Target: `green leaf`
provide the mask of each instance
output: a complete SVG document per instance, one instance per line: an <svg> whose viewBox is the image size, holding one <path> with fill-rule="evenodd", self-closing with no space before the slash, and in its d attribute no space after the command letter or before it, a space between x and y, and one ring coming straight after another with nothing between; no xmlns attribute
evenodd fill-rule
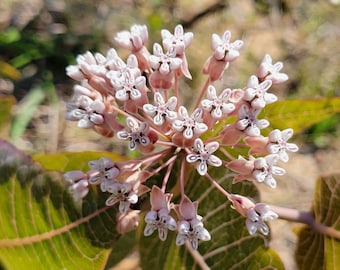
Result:
<svg viewBox="0 0 340 270"><path fill-rule="evenodd" d="M300 269L317 270L321 269L330 270L338 269L340 262L340 240L333 237L322 234L313 230L312 228L306 226L299 232L298 239L298 245L296 253L296 259ZM328 176L319 178L317 182L315 193L315 198L313 207L313 211L315 215L315 220L320 223L334 230L340 231L340 207L340 175L338 174Z"/></svg>
<svg viewBox="0 0 340 270"><path fill-rule="evenodd" d="M12 117L12 109L15 103L15 98L12 96L3 96L5 97L0 97L0 134L5 133L5 132L1 131L10 124L10 121ZM6 136L8 135L7 133Z"/></svg>
<svg viewBox="0 0 340 270"><path fill-rule="evenodd" d="M277 128L280 129L293 128L296 134L300 132L316 123L317 123L335 114L340 112L340 98L323 98L311 100L289 100L279 101L272 104L266 106L263 111L262 116L269 120L273 129Z"/></svg>
<svg viewBox="0 0 340 270"><path fill-rule="evenodd" d="M34 113L40 104L42 103L46 96L43 89L39 87L35 87L37 88L32 89L25 97L20 106L17 114L12 124L11 130L10 133L11 139L14 141L19 138L21 137L32 118Z"/></svg>
<svg viewBox="0 0 340 270"><path fill-rule="evenodd" d="M2 195L0 199L0 265L7 269L104 269L111 251L114 251L119 236L115 228L117 210L113 208L106 208L104 196L97 196L96 189L92 189L84 201L81 209L77 208L65 188L64 182L60 173L46 171L30 157L19 151L11 145L4 141L0 141L0 191ZM54 164L55 169L63 170L61 163L59 168Z"/></svg>
<svg viewBox="0 0 340 270"><path fill-rule="evenodd" d="M176 246L175 242L176 236L175 232L169 231L167 240L163 243L158 237L157 231L148 237L143 237L143 227L139 227L141 263L143 269L152 269L153 266L157 265L158 269L199 269L203 265L207 266L211 269L284 269L282 262L276 253L272 250L268 248L269 239L261 234L249 235L245 225L245 219L233 209L228 201L220 192L215 189L206 177L199 176L195 171L191 171L187 180L185 189L188 196L192 201L199 200L198 214L202 216L204 225L211 235L211 240L207 242L200 242L198 252L193 252L185 246ZM230 192L248 196L257 200L259 195L253 184L249 182L243 182L236 184L231 184L232 176L227 174L226 169L215 168L208 171L211 176L222 186ZM177 194L177 187L173 187L173 193ZM173 200L178 203L180 199L178 196ZM173 171L178 170L178 165Z"/></svg>
<svg viewBox="0 0 340 270"><path fill-rule="evenodd" d="M101 157L105 157L110 158L115 161L121 161L125 159L123 157L113 153L105 152L84 151L82 152L65 152L46 154L38 154L33 156L34 160L38 162L43 165L45 169L50 170L57 170L66 172L73 170L88 170L88 162L92 160L97 160L101 158Z"/></svg>

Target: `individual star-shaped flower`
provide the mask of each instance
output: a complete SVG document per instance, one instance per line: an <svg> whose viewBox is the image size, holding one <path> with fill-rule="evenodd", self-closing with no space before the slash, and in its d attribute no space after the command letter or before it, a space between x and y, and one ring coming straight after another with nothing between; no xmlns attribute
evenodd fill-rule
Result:
<svg viewBox="0 0 340 270"><path fill-rule="evenodd" d="M148 212L145 217L146 226L144 230L144 235L147 236L151 235L155 230L159 230L158 231L159 238L163 241L167 239L168 230L176 230L177 226L176 222L173 217L169 215L170 209L170 202L172 195L167 193L165 195L158 186L153 186L150 195L151 211Z"/></svg>
<svg viewBox="0 0 340 270"><path fill-rule="evenodd" d="M270 154L265 157L257 158L254 161L254 169L252 173L253 178L258 182L267 184L269 187L274 188L276 187L276 181L273 176L274 175L283 175L285 174L285 170L281 167L275 166L276 162L279 160L279 156L276 154Z"/></svg>
<svg viewBox="0 0 340 270"><path fill-rule="evenodd" d="M229 194L228 199L233 203L232 208L239 212L242 216L246 218L246 226L250 234L252 235L258 230L265 235L269 234L269 229L265 222L278 218L278 216L275 212L271 211L269 206L263 203L259 203L255 204L253 201L246 197L236 194Z"/></svg>
<svg viewBox="0 0 340 270"><path fill-rule="evenodd" d="M96 125L100 125L104 123L104 119L103 115L105 111L105 104L101 100L97 99L93 100L87 96L83 95L78 97L74 103L67 103L66 105L67 111L65 117L68 120L74 121L78 121L78 127L83 128L91 128Z"/></svg>
<svg viewBox="0 0 340 270"><path fill-rule="evenodd" d="M184 30L182 25L177 25L174 30L174 34L172 34L166 29L161 30L161 33L163 45L166 50L169 50L174 45L175 49L177 55L181 55L183 54L185 49L190 45L193 39L193 33L191 32L184 33Z"/></svg>
<svg viewBox="0 0 340 270"><path fill-rule="evenodd" d="M176 57L176 52L175 47L171 47L164 55L161 45L157 43L155 43L153 47L153 52L154 54L150 56L149 61L152 68L159 71L161 75L166 75L180 67L182 63L182 61L180 58Z"/></svg>
<svg viewBox="0 0 340 270"><path fill-rule="evenodd" d="M129 209L131 204L136 204L138 200L138 196L136 191L135 191L132 183L126 182L122 183L117 181L112 181L114 182L107 183L106 186L106 191L112 194L107 198L106 203L107 206L111 206L119 202L119 209L120 213L126 213Z"/></svg>
<svg viewBox="0 0 340 270"><path fill-rule="evenodd" d="M170 97L166 103L165 102L162 96L158 91L154 95L154 101L155 105L149 104L147 104L143 105L143 109L146 113L152 117L153 117L153 121L155 125L160 126L162 126L165 122L166 121L173 122L177 117L177 113L173 110L176 108L177 102L177 98L173 96L174 97Z"/></svg>
<svg viewBox="0 0 340 270"><path fill-rule="evenodd" d="M182 132L185 139L192 139L195 135L199 135L203 133L208 129L206 124L202 123L201 124L202 118L202 116L203 112L201 108L197 108L192 114L193 115L189 116L187 110L184 106L180 106L178 112L178 119L175 120L172 125L173 129L179 132Z"/></svg>
<svg viewBox="0 0 340 270"><path fill-rule="evenodd" d="M223 115L229 114L230 113L235 109L235 105L230 102L229 101L229 97L231 93L231 89L228 88L223 90L221 94L218 97L216 94L216 90L214 86L210 85L207 90L207 99L203 99L201 102L202 107L205 111L209 112L214 119L221 119Z"/></svg>
<svg viewBox="0 0 340 270"><path fill-rule="evenodd" d="M148 33L147 26L145 25L138 25L136 24L131 26L130 31L122 31L117 33L115 39L115 40L120 46L133 52L140 50L145 44L148 40Z"/></svg>
<svg viewBox="0 0 340 270"><path fill-rule="evenodd" d="M78 202L88 194L89 190L88 186L89 184L88 179L88 175L82 172L82 171L77 170L75 171L71 171L64 174L64 178L65 182L69 185L68 188L69 193L70 193L75 201Z"/></svg>
<svg viewBox="0 0 340 270"><path fill-rule="evenodd" d="M257 203L253 208L249 208L247 212L246 226L250 234L253 235L258 229L263 235L268 235L269 231L269 229L266 223L264 222L269 221L278 218L278 216L275 212L271 211L269 206L263 203Z"/></svg>
<svg viewBox="0 0 340 270"><path fill-rule="evenodd" d="M236 126L239 130L244 131L245 134L249 136L259 136L260 134L260 130L269 126L269 122L267 120L263 119L257 119L258 114L262 111L259 109L252 108L244 104L243 104L238 111L238 116L239 120L236 122Z"/></svg>
<svg viewBox="0 0 340 270"><path fill-rule="evenodd" d="M145 77L141 76L134 77L131 70L128 70L127 72L124 80L112 80L112 84L113 84L116 90L116 92L115 96L117 100L124 102L129 100L130 99L134 101L138 100L142 97L142 93L145 87L146 81Z"/></svg>
<svg viewBox="0 0 340 270"><path fill-rule="evenodd" d="M107 190L103 190L105 184L102 185L102 183L107 181L111 181L117 178L120 172L120 170L116 167L114 162L111 159L102 157L98 160L94 160L89 162L88 164L90 168L90 171L88 172L89 178L89 183L94 185L99 184L101 184L101 188L103 192Z"/></svg>
<svg viewBox="0 0 340 270"><path fill-rule="evenodd" d="M192 202L186 195L182 199L180 204L175 208L179 218L178 225L178 234L176 238L176 245L181 246L188 240L192 248L196 250L198 247L198 240L206 241L210 241L211 237L208 231L204 227L201 216L197 215L198 202Z"/></svg>
<svg viewBox="0 0 340 270"><path fill-rule="evenodd" d="M293 136L293 129L289 128L281 131L277 129L271 131L268 137L268 143L266 147L269 153L278 154L280 159L281 160L285 162L289 161L289 157L286 151L297 152L299 147L295 144L286 142Z"/></svg>
<svg viewBox="0 0 340 270"><path fill-rule="evenodd" d="M194 142L193 152L187 155L186 160L190 163L198 162L196 166L197 171L201 175L205 175L207 172L207 165L212 165L210 166L218 167L222 165L222 161L216 156L211 154L213 153L217 150L219 146L219 142L211 142L206 145L204 145L202 140L200 138L196 138Z"/></svg>
<svg viewBox="0 0 340 270"><path fill-rule="evenodd" d="M129 117L126 118L126 123L129 131L125 130L117 132L117 137L120 139L126 140L130 140L129 146L129 150L135 150L138 144L141 144L142 146L146 146L150 144L150 139L147 135L147 134L149 130L149 126L147 122L142 122L140 125L135 118L129 116Z"/></svg>
<svg viewBox="0 0 340 270"><path fill-rule="evenodd" d="M221 61L222 60L227 62L231 62L233 61L240 55L239 50L243 45L243 41L241 40L237 40L231 43L230 40L231 36L231 32L227 30L224 33L221 37L219 35L215 34L212 35L212 48L214 51L214 56L217 60Z"/></svg>
<svg viewBox="0 0 340 270"><path fill-rule="evenodd" d="M277 96L271 93L268 93L267 90L271 87L272 83L270 80L265 80L261 83L259 82L257 77L253 75L249 78L247 85L247 87L244 94L243 99L250 102L252 107L256 109L260 109L264 108L266 104L270 104L276 101L277 101Z"/></svg>
<svg viewBox="0 0 340 270"><path fill-rule="evenodd" d="M283 67L283 63L282 62L278 62L274 64L272 64L272 59L270 55L266 54L263 59L261 64L258 70L257 75L260 81L268 80L272 81L272 84L279 84L284 82L288 80L288 75L284 73L280 73L280 71Z"/></svg>

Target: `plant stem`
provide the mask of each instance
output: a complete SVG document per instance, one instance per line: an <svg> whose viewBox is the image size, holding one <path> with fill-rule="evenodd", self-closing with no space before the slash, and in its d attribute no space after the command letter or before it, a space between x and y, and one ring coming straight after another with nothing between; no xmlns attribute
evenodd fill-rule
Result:
<svg viewBox="0 0 340 270"><path fill-rule="evenodd" d="M330 237L335 238L340 240L340 231L336 230L335 228L329 227L315 220L315 216L312 212L300 211L296 209L292 209L273 205L270 205L271 210L275 212L279 215L279 218L290 221L297 222L305 224L309 226L317 232L326 235Z"/></svg>

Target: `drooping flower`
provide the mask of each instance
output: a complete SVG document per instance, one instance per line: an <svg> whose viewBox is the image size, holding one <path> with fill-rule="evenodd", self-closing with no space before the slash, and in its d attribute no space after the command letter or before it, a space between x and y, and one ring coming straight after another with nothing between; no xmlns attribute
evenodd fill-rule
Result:
<svg viewBox="0 0 340 270"><path fill-rule="evenodd" d="M278 216L275 212L271 211L269 206L263 203L258 203L252 208L248 209L247 213L246 226L250 234L253 235L258 229L263 235L268 235L269 231L269 229L266 223L264 222L269 221L278 218Z"/></svg>
<svg viewBox="0 0 340 270"><path fill-rule="evenodd" d="M272 59L270 55L266 54L263 59L257 73L257 76L261 82L265 80L269 80L271 81L273 85L282 83L288 80L288 75L279 71L283 68L283 64L282 62L278 62L274 64L272 64Z"/></svg>
<svg viewBox="0 0 340 270"><path fill-rule="evenodd" d="M208 144L204 145L203 141L199 138L197 138L194 142L193 152L187 155L186 160L190 163L195 163L197 162L196 168L199 174L203 176L207 173L207 165L212 165L210 166L218 167L222 165L222 161L216 156L211 153L213 153L217 150L219 146L219 142L209 142Z"/></svg>
<svg viewBox="0 0 340 270"><path fill-rule="evenodd" d="M104 119L103 115L105 112L105 104L101 100L97 99L93 100L87 96L83 95L78 97L77 97L75 102L66 104L67 111L65 115L65 119L73 121L78 121L78 127L83 128L91 128L96 125L100 125L104 123Z"/></svg>
<svg viewBox="0 0 340 270"><path fill-rule="evenodd" d="M177 204L175 208L179 218L178 223L178 234L176 238L176 245L180 246L184 244L188 240L192 248L196 250L198 247L198 240L206 241L210 241L211 237L208 231L204 227L201 216L197 215L198 202L193 202L185 195L178 206Z"/></svg>
<svg viewBox="0 0 340 270"><path fill-rule="evenodd" d="M255 203L248 198L237 194L229 194L228 199L232 202L233 206L232 207L244 217L246 218L246 225L248 232L252 235L258 230L266 236L269 232L269 228L265 222L278 218L278 216L275 212L271 211L269 205L262 203Z"/></svg>
<svg viewBox="0 0 340 270"><path fill-rule="evenodd" d="M144 235L147 236L151 235L157 229L159 237L163 242L167 239L168 229L173 231L176 230L177 226L175 219L169 214L170 210L170 203L172 195L167 193L165 195L157 186L153 186L150 195L151 211L148 212L145 217L146 226L144 230Z"/></svg>
<svg viewBox="0 0 340 270"><path fill-rule="evenodd" d="M103 182L115 180L118 176L120 172L120 171L115 164L111 159L102 157L98 160L94 160L89 162L88 164L90 168L90 171L88 172L89 178L89 183L94 185L99 184L101 184L101 189L104 193L105 189L105 183L103 183Z"/></svg>
<svg viewBox="0 0 340 270"><path fill-rule="evenodd" d="M89 184L88 179L88 175L82 172L83 171L75 170L77 171L72 171L68 172L63 175L65 181L68 185L68 190L71 195L76 202L78 202L88 194L89 190L88 186Z"/></svg>
<svg viewBox="0 0 340 270"><path fill-rule="evenodd" d="M253 178L257 181L257 182L262 183L262 182L269 186L269 187L274 188L276 187L276 181L273 176L274 175L284 175L286 171L282 168L275 165L279 159L279 156L276 154L271 154L264 157L256 158L254 161L254 169L252 173Z"/></svg>
<svg viewBox="0 0 340 270"><path fill-rule="evenodd" d="M119 209L120 213L124 214L125 213L129 210L131 204L136 204L138 201L138 196L136 192L133 188L133 184L128 182L120 183L122 182L115 181L113 182L107 183L106 187L106 191L110 193L112 193L111 194L106 201L106 206L111 206L119 202Z"/></svg>

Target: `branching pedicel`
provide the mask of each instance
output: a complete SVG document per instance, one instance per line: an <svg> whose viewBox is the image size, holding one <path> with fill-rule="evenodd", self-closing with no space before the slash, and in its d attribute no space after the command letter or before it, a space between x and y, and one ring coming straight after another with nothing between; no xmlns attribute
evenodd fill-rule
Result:
<svg viewBox="0 0 340 270"><path fill-rule="evenodd" d="M187 240L194 249L198 249L198 240L207 241L211 238L202 221L202 217L198 215L198 202L192 202L185 193L185 167L194 165L200 175L205 176L232 204L233 208L246 218L246 226L250 234L254 234L257 230L266 235L269 231L265 222L279 217L265 204L252 202L249 198L226 191L208 174L209 166L220 167L224 166L237 173L233 182L247 180L263 183L272 188L276 187L274 176L284 174L285 170L275 165L279 160L288 162L288 151L297 151L299 147L286 141L294 134L291 129L272 131L267 138L261 135L261 130L269 126L269 122L264 119L258 119L259 114L266 105L276 101L277 97L268 91L271 86L286 81L289 77L280 71L284 65L280 62L273 64L270 56L266 54L255 75L250 76L248 83L243 89L227 89L217 90L211 83L222 78L224 71L240 55L239 51L243 44L242 40L230 41L231 33L227 30L221 37L213 33L212 40L213 55L208 58L202 71L209 76L199 95L192 113L180 102L178 80L182 77L191 78L185 53L193 38L193 33L184 33L182 25L177 25L172 35L168 30L161 30L163 46L155 42L152 55L145 46L148 40L148 31L145 25L133 25L130 31L119 32L115 39L120 46L130 51L130 55L125 62L119 57L115 49L110 49L105 56L99 53L86 53L77 57L77 65L67 66L67 75L79 82L74 88L73 102L68 103L66 116L67 120L78 121L79 128L90 128L106 137L112 137L115 133L117 138L128 142L128 148L143 153L138 159L116 163L106 158L89 162L90 171L86 173L79 171L68 172L64 175L74 199L80 201L87 195L90 185L99 185L102 192L107 193L106 206L118 206L120 214L117 218L117 230L122 233L135 228L138 224L138 210L132 210L130 206L137 203L139 197L150 190L144 183L164 169L165 172L161 186L152 186L150 194L151 208L145 216L146 225L143 235L148 236L157 230L160 239L164 241L167 237L168 230L177 230L176 245L183 245ZM167 192L167 183L176 159L181 165L180 174L181 200L178 206L171 202L172 195ZM220 146L226 151L237 144L242 139L245 147L250 147L249 156L235 159L222 160L214 154ZM207 136L208 131L222 126L222 130L217 135ZM232 123L225 121L232 118L236 120ZM119 116L123 116L126 121L122 123Z"/></svg>

